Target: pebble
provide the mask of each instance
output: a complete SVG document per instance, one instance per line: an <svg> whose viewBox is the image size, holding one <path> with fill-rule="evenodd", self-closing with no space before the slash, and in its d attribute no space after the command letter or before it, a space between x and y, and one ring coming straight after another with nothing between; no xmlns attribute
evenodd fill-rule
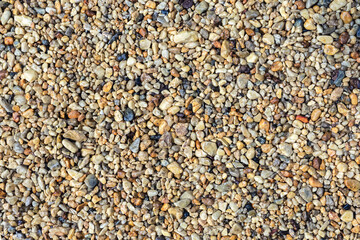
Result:
<svg viewBox="0 0 360 240"><path fill-rule="evenodd" d="M316 30L316 28L315 21L311 18L307 19L304 23L304 28L308 30Z"/></svg>
<svg viewBox="0 0 360 240"><path fill-rule="evenodd" d="M125 121L129 122L133 120L135 116L134 112L129 108L126 108L123 114L123 117Z"/></svg>
<svg viewBox="0 0 360 240"><path fill-rule="evenodd" d="M207 11L209 7L209 4L204 0L202 1L198 4L197 5L195 8L195 12L199 14L201 14Z"/></svg>
<svg viewBox="0 0 360 240"><path fill-rule="evenodd" d="M63 135L64 138L66 138L76 141L81 142L86 141L86 137L81 131L75 130L67 130Z"/></svg>
<svg viewBox="0 0 360 240"><path fill-rule="evenodd" d="M129 148L133 153L137 153L139 152L140 142L141 141L140 138L138 138L135 140L134 141L130 146Z"/></svg>
<svg viewBox="0 0 360 240"><path fill-rule="evenodd" d="M70 141L66 139L63 139L62 142L63 146L70 151L70 152L75 153L79 150L77 146L73 143Z"/></svg>
<svg viewBox="0 0 360 240"><path fill-rule="evenodd" d="M360 182L354 179L346 179L344 182L346 187L350 189L352 191L357 192L360 188Z"/></svg>
<svg viewBox="0 0 360 240"><path fill-rule="evenodd" d="M217 151L217 147L216 143L212 142L203 142L201 145L201 146L204 151L205 152L209 155L211 156L215 156Z"/></svg>
<svg viewBox="0 0 360 240"><path fill-rule="evenodd" d="M246 57L247 62L252 63L256 63L258 61L258 57L255 53L251 53L248 57Z"/></svg>
<svg viewBox="0 0 360 240"><path fill-rule="evenodd" d="M166 167L173 173L173 174L178 175L182 173L183 171L183 170L177 162L173 162L171 163Z"/></svg>
<svg viewBox="0 0 360 240"><path fill-rule="evenodd" d="M307 0L306 3L306 8L310 8L314 6L318 1L319 0Z"/></svg>
<svg viewBox="0 0 360 240"><path fill-rule="evenodd" d="M177 43L185 43L194 42L198 41L198 33L194 31L182 31L174 36L174 42Z"/></svg>
<svg viewBox="0 0 360 240"><path fill-rule="evenodd" d="M312 113L311 114L311 120L315 122L316 121L320 118L322 111L319 109L314 109Z"/></svg>
<svg viewBox="0 0 360 240"><path fill-rule="evenodd" d="M301 188L299 191L300 196L307 202L311 202L313 199L313 195L311 189L308 187L303 187L305 188Z"/></svg>
<svg viewBox="0 0 360 240"><path fill-rule="evenodd" d="M339 9L344 7L347 3L347 1L343 0L335 0L331 2L329 6L333 11L335 11L339 10Z"/></svg>
<svg viewBox="0 0 360 240"><path fill-rule="evenodd" d="M32 24L32 18L28 16L21 15L19 16L15 16L14 18L15 22L19 23L22 26L26 27L30 27Z"/></svg>
<svg viewBox="0 0 360 240"><path fill-rule="evenodd" d="M21 154L25 151L24 150L20 143L16 142L15 144L14 142L13 150L17 153Z"/></svg>
<svg viewBox="0 0 360 240"><path fill-rule="evenodd" d="M345 24L347 24L351 22L352 21L352 17L349 12L343 11L340 15L340 17Z"/></svg>
<svg viewBox="0 0 360 240"><path fill-rule="evenodd" d="M84 181L87 187L92 189L93 188L97 185L99 181L98 180L94 174L89 174L85 179L85 181Z"/></svg>
<svg viewBox="0 0 360 240"><path fill-rule="evenodd" d="M11 113L13 112L11 104L5 99L1 97L0 98L0 106L4 108L7 112Z"/></svg>
<svg viewBox="0 0 360 240"><path fill-rule="evenodd" d="M57 160L53 159L54 160L49 161L47 165L47 167L51 170L55 170L60 168L61 167L59 162Z"/></svg>
<svg viewBox="0 0 360 240"><path fill-rule="evenodd" d="M279 149L280 153L288 157L290 157L292 155L293 151L292 145L291 145L287 143L282 143L279 145Z"/></svg>
<svg viewBox="0 0 360 240"><path fill-rule="evenodd" d="M253 90L249 90L247 94L247 96L250 100L254 100L260 98L260 94Z"/></svg>
<svg viewBox="0 0 360 240"><path fill-rule="evenodd" d="M337 101L341 96L343 92L343 88L335 88L332 92L330 98L332 101Z"/></svg>
<svg viewBox="0 0 360 240"><path fill-rule="evenodd" d="M352 222L354 218L353 215L354 217L354 213L350 210L346 210L348 211L344 211L344 212L341 216L341 220L345 222Z"/></svg>
<svg viewBox="0 0 360 240"><path fill-rule="evenodd" d="M331 55L331 56L336 54L339 50L332 45L327 44L327 45L324 46L324 53L327 55Z"/></svg>
<svg viewBox="0 0 360 240"><path fill-rule="evenodd" d="M333 38L330 36L319 36L318 35L317 40L324 44L331 44L333 42Z"/></svg>
<svg viewBox="0 0 360 240"><path fill-rule="evenodd" d="M275 39L274 39L273 35L272 35L268 33L267 33L263 35L263 42L269 45L273 45L275 43Z"/></svg>
<svg viewBox="0 0 360 240"><path fill-rule="evenodd" d="M26 80L30 82L35 81L38 77L38 73L35 71L31 69L30 69L26 71L25 70L21 77Z"/></svg>

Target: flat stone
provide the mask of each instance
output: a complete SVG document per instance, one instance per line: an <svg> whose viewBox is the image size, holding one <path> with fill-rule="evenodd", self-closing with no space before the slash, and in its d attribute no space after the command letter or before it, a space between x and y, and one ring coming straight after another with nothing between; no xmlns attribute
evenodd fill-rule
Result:
<svg viewBox="0 0 360 240"><path fill-rule="evenodd" d="M32 24L32 18L28 16L20 15L19 16L15 16L14 18L15 22L19 23L22 26L26 27L30 27Z"/></svg>
<svg viewBox="0 0 360 240"><path fill-rule="evenodd" d="M173 174L177 175L182 173L183 171L183 170L177 162L174 162L170 163L167 167Z"/></svg>
<svg viewBox="0 0 360 240"><path fill-rule="evenodd" d="M70 151L70 152L75 153L79 150L77 146L73 143L70 141L66 139L62 140L62 143L64 147Z"/></svg>
<svg viewBox="0 0 360 240"><path fill-rule="evenodd" d="M309 187L305 187L299 190L299 192L300 196L307 202L311 202L313 198L313 195L311 189Z"/></svg>
<svg viewBox="0 0 360 240"><path fill-rule="evenodd" d="M354 218L354 213L350 210L348 210L344 212L341 217L341 220L345 222L351 222Z"/></svg>
<svg viewBox="0 0 360 240"><path fill-rule="evenodd" d="M209 155L211 156L215 156L217 151L217 147L216 143L212 142L204 142L200 144L202 145L201 146L204 151Z"/></svg>
<svg viewBox="0 0 360 240"><path fill-rule="evenodd" d="M84 175L84 174L74 170L70 169L67 170L68 173L73 179L78 180Z"/></svg>
<svg viewBox="0 0 360 240"><path fill-rule="evenodd" d="M343 92L343 88L337 87L339 88L335 88L332 92L330 98L332 101L337 101L341 96Z"/></svg>
<svg viewBox="0 0 360 240"><path fill-rule="evenodd" d="M268 33L267 33L265 34L264 34L262 39L264 43L268 44L269 45L273 45L275 41L274 37L272 37L274 36Z"/></svg>
<svg viewBox="0 0 360 240"><path fill-rule="evenodd" d="M357 192L360 188L360 182L354 179L346 179L344 182L346 187L350 189L352 191Z"/></svg>
<svg viewBox="0 0 360 240"><path fill-rule="evenodd" d="M57 160L53 159L54 160L49 161L47 165L50 170L55 170L60 168L60 164Z"/></svg>
<svg viewBox="0 0 360 240"><path fill-rule="evenodd" d="M260 98L260 94L253 90L249 90L247 94L247 96L250 100L254 100Z"/></svg>
<svg viewBox="0 0 360 240"><path fill-rule="evenodd" d="M63 135L64 138L67 138L75 141L82 142L86 140L86 136L80 131L76 130L67 130Z"/></svg>
<svg viewBox="0 0 360 240"><path fill-rule="evenodd" d="M138 153L139 152L140 140L141 142L140 138L138 138L130 145L129 149L134 153Z"/></svg>
<svg viewBox="0 0 360 240"><path fill-rule="evenodd" d="M182 31L174 36L174 42L177 43L183 43L194 42L198 40L198 33L195 31Z"/></svg>
<svg viewBox="0 0 360 240"><path fill-rule="evenodd" d="M180 200L174 203L175 206L181 208L186 208L191 202L191 200L189 199L183 199L181 200Z"/></svg>
<svg viewBox="0 0 360 240"><path fill-rule="evenodd" d="M331 10L332 9L334 11L336 11L343 7L347 4L347 1L345 0L335 0L331 2L329 6Z"/></svg>
<svg viewBox="0 0 360 240"><path fill-rule="evenodd" d="M279 145L279 149L280 153L288 157L290 157L292 155L293 151L292 145L287 143L282 143Z"/></svg>

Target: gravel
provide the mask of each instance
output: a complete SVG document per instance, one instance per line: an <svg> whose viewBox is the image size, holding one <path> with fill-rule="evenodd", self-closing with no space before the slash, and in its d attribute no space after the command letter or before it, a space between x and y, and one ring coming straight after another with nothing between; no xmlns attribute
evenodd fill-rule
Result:
<svg viewBox="0 0 360 240"><path fill-rule="evenodd" d="M0 1L0 235L7 239L189 239L193 240L208 239L357 239L360 232L360 165L359 149L360 125L358 96L360 92L360 8L358 2L353 0L231 1L193 0L163 1L114 1L110 0L60 1L16 1Z"/></svg>

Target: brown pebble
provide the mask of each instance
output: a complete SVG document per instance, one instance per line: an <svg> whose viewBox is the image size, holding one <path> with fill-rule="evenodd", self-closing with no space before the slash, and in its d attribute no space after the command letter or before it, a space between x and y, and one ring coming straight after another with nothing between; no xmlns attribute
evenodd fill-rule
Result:
<svg viewBox="0 0 360 240"><path fill-rule="evenodd" d="M315 169L319 170L321 165L322 161L320 158L316 157L313 159L312 165Z"/></svg>
<svg viewBox="0 0 360 240"><path fill-rule="evenodd" d="M339 37L339 43L344 44L346 44L348 41L350 37L348 32L346 31L342 33L341 33Z"/></svg>
<svg viewBox="0 0 360 240"><path fill-rule="evenodd" d="M68 117L71 119L75 119L79 117L80 115L80 113L78 111L74 110L73 110L68 113Z"/></svg>
<svg viewBox="0 0 360 240"><path fill-rule="evenodd" d="M324 133L321 139L324 141L329 141L332 135L333 134L329 131L328 131Z"/></svg>
<svg viewBox="0 0 360 240"><path fill-rule="evenodd" d="M302 1L296 1L294 4L296 5L298 10L303 10L305 7L305 3Z"/></svg>

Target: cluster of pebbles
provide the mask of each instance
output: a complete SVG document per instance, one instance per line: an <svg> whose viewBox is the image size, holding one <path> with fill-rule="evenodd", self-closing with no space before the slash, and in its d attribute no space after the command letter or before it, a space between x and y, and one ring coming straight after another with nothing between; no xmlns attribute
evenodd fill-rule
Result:
<svg viewBox="0 0 360 240"><path fill-rule="evenodd" d="M360 2L355 0L127 0L1 0L0 8L0 237L7 239L154 239L158 240L183 239L195 240L276 239L358 239L360 231L360 121L358 97L360 90Z"/></svg>

